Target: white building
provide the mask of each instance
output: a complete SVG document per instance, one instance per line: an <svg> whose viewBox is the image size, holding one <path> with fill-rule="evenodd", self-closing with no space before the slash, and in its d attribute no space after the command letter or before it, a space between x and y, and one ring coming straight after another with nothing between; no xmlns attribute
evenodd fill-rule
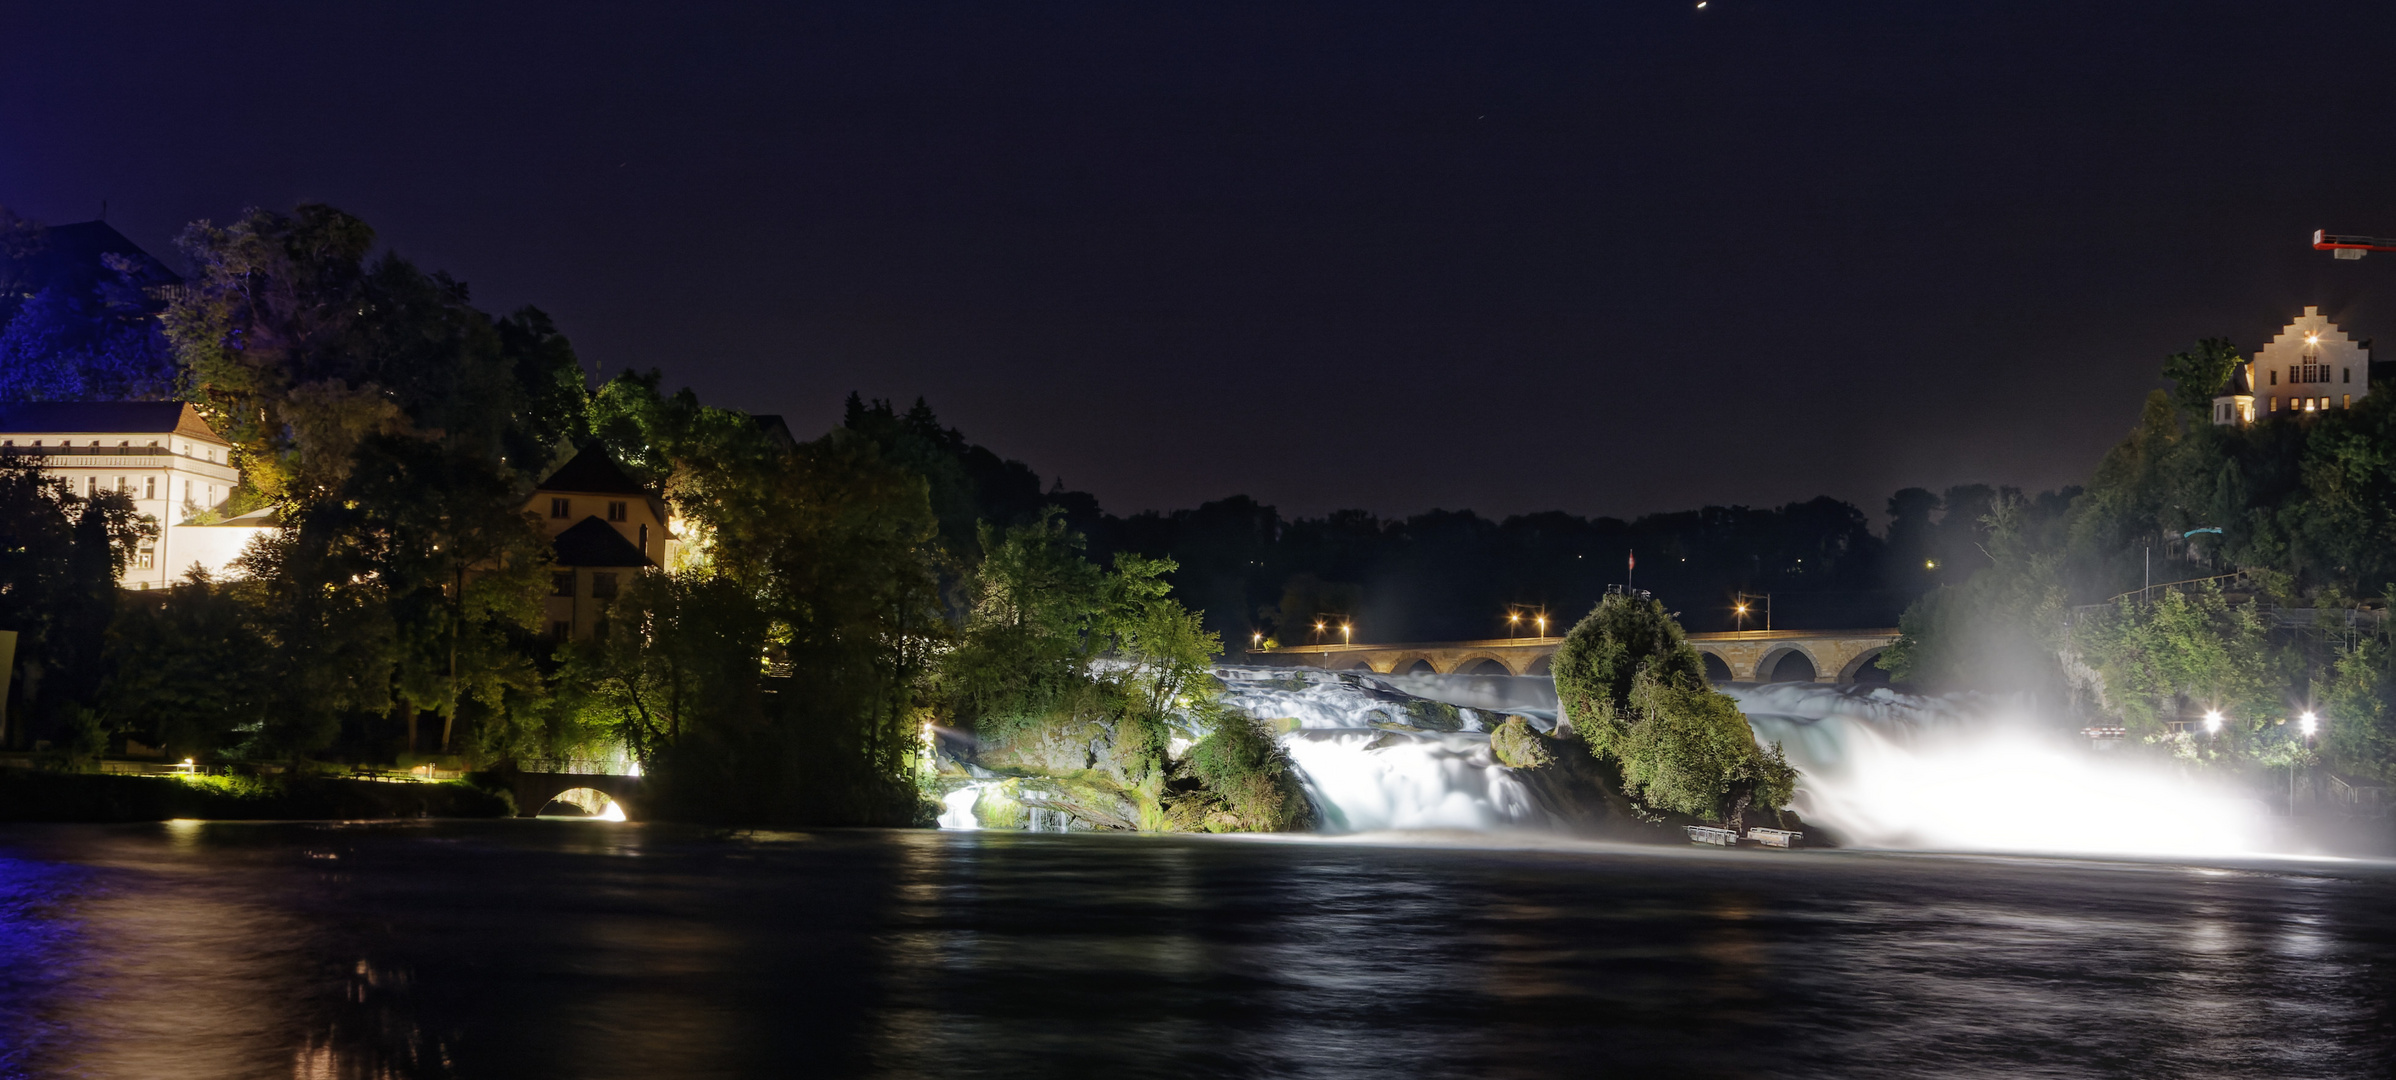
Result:
<svg viewBox="0 0 2396 1080"><path fill-rule="evenodd" d="M2355 340L2311 306L2254 355L2253 361L2238 366L2214 403L2213 418L2216 424L2249 424L2284 413L2307 413L2350 408L2369 392L2370 366L2368 343Z"/></svg>
<svg viewBox="0 0 2396 1080"><path fill-rule="evenodd" d="M160 536L134 556L122 580L126 588L147 589L170 585L195 564L221 576L260 531L275 527L271 515L255 514L213 524L190 523L191 517L220 508L239 485L239 472L230 464L230 443L213 431L190 404L178 402L40 402L0 404L0 454L41 457L45 474L65 479L79 496L115 490L130 494L138 511L160 524Z"/></svg>

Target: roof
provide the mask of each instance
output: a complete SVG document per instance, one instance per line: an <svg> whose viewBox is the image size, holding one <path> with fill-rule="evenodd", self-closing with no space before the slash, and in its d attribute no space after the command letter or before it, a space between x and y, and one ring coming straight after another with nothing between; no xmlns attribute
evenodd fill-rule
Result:
<svg viewBox="0 0 2396 1080"><path fill-rule="evenodd" d="M102 219L43 227L40 250L29 259L36 279L46 284L64 282L86 286L108 272L102 256L116 255L132 261L132 282L144 287L180 284L183 279Z"/></svg>
<svg viewBox="0 0 2396 1080"><path fill-rule="evenodd" d="M645 567L656 565L640 549L598 516L588 516L554 538L555 560L558 565L573 567Z"/></svg>
<svg viewBox="0 0 2396 1080"><path fill-rule="evenodd" d="M189 403L169 401L149 402L26 402L0 403L0 433L108 433L175 434L229 446L230 442L212 430Z"/></svg>
<svg viewBox="0 0 2396 1080"><path fill-rule="evenodd" d="M787 450L796 449L798 442L784 418L779 414L752 414L750 418L753 424L771 440Z"/></svg>
<svg viewBox="0 0 2396 1080"><path fill-rule="evenodd" d="M650 491L629 477L604 449L595 443L582 450L538 485L536 490L604 494L649 495Z"/></svg>
<svg viewBox="0 0 2396 1080"><path fill-rule="evenodd" d="M2230 374L2221 388L2217 392L2216 397L2241 396L2253 396L2251 363L2241 362L2233 366Z"/></svg>

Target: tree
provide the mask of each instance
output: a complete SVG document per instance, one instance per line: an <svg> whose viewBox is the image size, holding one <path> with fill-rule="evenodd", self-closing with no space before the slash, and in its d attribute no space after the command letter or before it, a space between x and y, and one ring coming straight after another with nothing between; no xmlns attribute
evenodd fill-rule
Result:
<svg viewBox="0 0 2396 1080"><path fill-rule="evenodd" d="M38 457L0 455L0 628L20 632L12 691L19 699L8 711L18 740L65 739L70 721L94 707L104 679L104 637L115 611L121 572L138 547L156 536L156 523L136 513L129 495L114 492L78 497L64 481L44 476Z"/></svg>
<svg viewBox="0 0 2396 1080"><path fill-rule="evenodd" d="M1620 769L1624 793L1648 812L1683 814L1741 825L1752 807L1776 812L1792 799L1796 774L1777 745L1761 749L1737 704L1706 684L1701 659L1678 625L1654 599L1610 594L1569 632L1551 661L1563 715L1593 756Z"/></svg>
<svg viewBox="0 0 2396 1080"><path fill-rule="evenodd" d="M217 582L196 567L185 580L164 591L129 596L107 631L108 680L101 696L103 717L111 729L135 733L174 757L209 757L233 751L246 731L253 730L265 718L270 678L267 643L258 630L248 582Z"/></svg>
<svg viewBox="0 0 2396 1080"><path fill-rule="evenodd" d="M2172 354L2164 362L2163 375L2175 385L2171 398L2183 413L2201 423L2211 423L2213 399L2221 393L2236 366L2245 360L2228 339L2215 337L2201 340L2190 350Z"/></svg>

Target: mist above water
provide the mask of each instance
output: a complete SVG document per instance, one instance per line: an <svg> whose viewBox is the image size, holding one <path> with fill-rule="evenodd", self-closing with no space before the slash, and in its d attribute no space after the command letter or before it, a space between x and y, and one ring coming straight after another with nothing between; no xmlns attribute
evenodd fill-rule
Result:
<svg viewBox="0 0 2396 1080"><path fill-rule="evenodd" d="M1807 820L1852 846L1898 849L2169 856L2229 856L2270 853L2274 846L2270 811L2247 795L2133 754L2101 752L2058 725L1976 697L1923 696L1876 688L1791 683L1729 688L1763 743L1780 743L1801 773L1794 809ZM1405 675L1281 668L1219 668L1233 707L1288 728L1282 738L1329 830L1557 828L1562 818L1490 754L1486 731L1516 714L1545 730L1554 726L1556 702L1552 681L1542 677ZM1453 713L1423 706L1431 701L1458 707Z"/></svg>

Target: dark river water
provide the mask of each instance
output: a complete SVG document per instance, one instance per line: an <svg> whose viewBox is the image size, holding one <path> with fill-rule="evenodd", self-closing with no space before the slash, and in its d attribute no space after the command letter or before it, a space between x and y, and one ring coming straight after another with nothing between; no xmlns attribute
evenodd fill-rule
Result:
<svg viewBox="0 0 2396 1080"><path fill-rule="evenodd" d="M2328 863L2220 867L1880 854L1556 847L1499 851L1444 844L907 832L716 835L661 827L549 822L0 827L0 1077L1332 1076L1884 1076L2387 1077L2396 1058L2396 875L2376 864Z"/></svg>

